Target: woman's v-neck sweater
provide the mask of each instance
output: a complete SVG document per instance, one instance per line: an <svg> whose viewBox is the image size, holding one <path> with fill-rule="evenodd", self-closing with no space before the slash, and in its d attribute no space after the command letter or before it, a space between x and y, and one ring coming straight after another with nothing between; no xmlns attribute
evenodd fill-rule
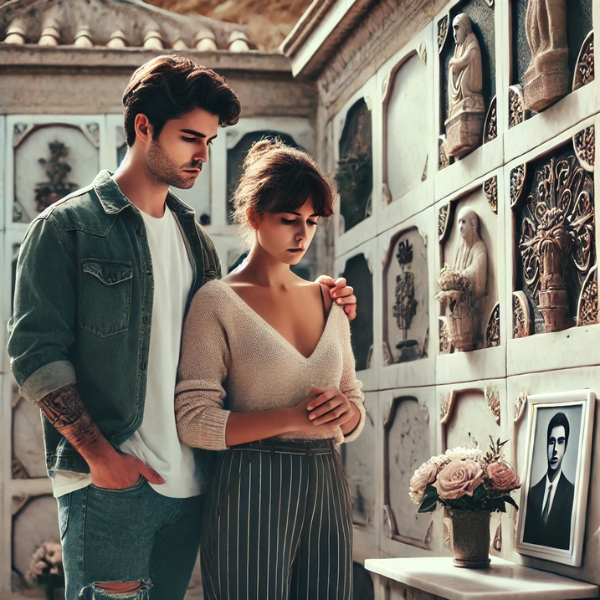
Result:
<svg viewBox="0 0 600 600"><path fill-rule="evenodd" d="M184 327L175 404L176 420L181 441L189 446L215 450L226 449L226 425L230 411L251 412L297 406L314 388L337 388L359 407L360 420L355 429L345 437L339 426L330 431L313 433L291 432L279 437L292 439L334 438L337 444L355 439L364 425L365 415L361 382L356 379L354 358L351 347L349 322L342 308L334 303L327 319L323 333L311 356L307 358L242 300L232 288L224 282L216 280L204 285L194 296Z"/></svg>

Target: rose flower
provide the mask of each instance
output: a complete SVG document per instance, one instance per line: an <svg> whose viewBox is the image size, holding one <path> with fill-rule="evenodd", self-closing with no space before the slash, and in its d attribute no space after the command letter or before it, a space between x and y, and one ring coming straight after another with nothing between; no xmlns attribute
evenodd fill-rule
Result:
<svg viewBox="0 0 600 600"><path fill-rule="evenodd" d="M521 486L520 478L509 464L503 461L497 461L488 465L485 478L485 484L487 488L502 491L511 491L517 489Z"/></svg>
<svg viewBox="0 0 600 600"><path fill-rule="evenodd" d="M437 477L437 481L433 484L437 490L440 498L450 500L457 499L465 495L472 496L474 491L483 482L483 472L480 466L474 461L470 459L463 460L453 459L445 468L441 470Z"/></svg>
<svg viewBox="0 0 600 600"><path fill-rule="evenodd" d="M434 462L430 460L426 462L417 469L410 481L410 490L411 494L416 494L424 490L429 485L434 482L437 474L437 468Z"/></svg>

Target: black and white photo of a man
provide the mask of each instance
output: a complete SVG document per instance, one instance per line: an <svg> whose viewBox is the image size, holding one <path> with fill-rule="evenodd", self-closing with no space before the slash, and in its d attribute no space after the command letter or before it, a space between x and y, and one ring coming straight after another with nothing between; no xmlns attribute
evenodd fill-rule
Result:
<svg viewBox="0 0 600 600"><path fill-rule="evenodd" d="M523 542L555 548L568 550L570 546L571 534L571 525L574 495L574 485L563 472L562 465L568 446L570 430L569 420L563 412L557 412L550 420L547 430L547 471L543 478L530 488L527 501L527 507Z"/></svg>

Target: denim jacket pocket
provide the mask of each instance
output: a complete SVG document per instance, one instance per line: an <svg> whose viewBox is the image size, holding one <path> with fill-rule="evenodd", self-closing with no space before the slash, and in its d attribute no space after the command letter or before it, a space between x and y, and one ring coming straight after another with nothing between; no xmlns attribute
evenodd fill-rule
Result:
<svg viewBox="0 0 600 600"><path fill-rule="evenodd" d="M79 316L81 328L103 338L128 331L131 308L131 302L133 271L131 262L106 259L91 259L82 259L82 271L79 306Z"/></svg>

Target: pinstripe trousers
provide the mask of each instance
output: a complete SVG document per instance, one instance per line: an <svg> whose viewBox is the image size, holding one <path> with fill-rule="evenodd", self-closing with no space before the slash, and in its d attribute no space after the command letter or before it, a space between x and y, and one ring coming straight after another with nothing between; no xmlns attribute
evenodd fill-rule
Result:
<svg viewBox="0 0 600 600"><path fill-rule="evenodd" d="M201 538L201 565L205 597L209 600L347 600L352 599L352 513L347 479L339 456L330 440L297 441L273 438L230 448L218 459L206 499Z"/></svg>

